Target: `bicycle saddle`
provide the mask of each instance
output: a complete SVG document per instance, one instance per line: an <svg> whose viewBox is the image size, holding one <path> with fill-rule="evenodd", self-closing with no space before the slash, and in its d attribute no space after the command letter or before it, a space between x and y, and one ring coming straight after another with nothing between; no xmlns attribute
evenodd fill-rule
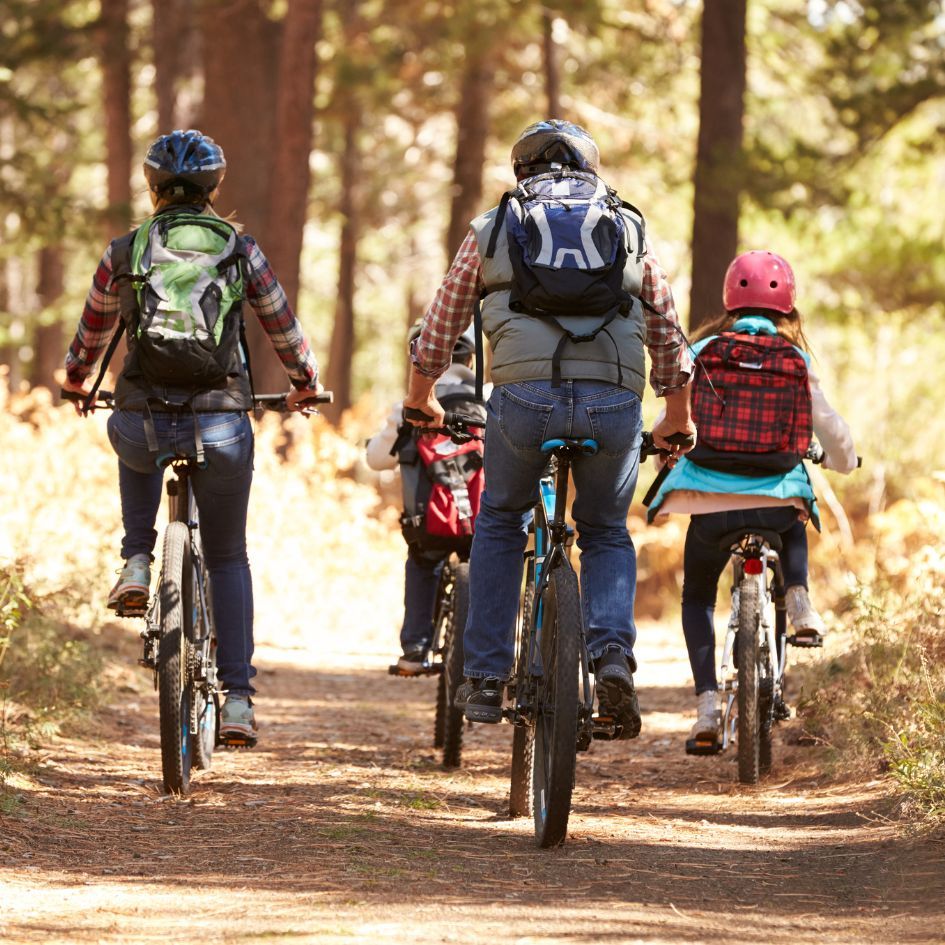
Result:
<svg viewBox="0 0 945 945"><path fill-rule="evenodd" d="M719 549L725 551L729 551L731 547L749 536L757 536L763 539L773 551L780 552L782 548L781 536L777 531L755 527L743 527L725 534L719 541Z"/></svg>
<svg viewBox="0 0 945 945"><path fill-rule="evenodd" d="M580 439L574 438L556 438L542 442L541 449L543 453L550 453L561 449L570 450L585 455L593 455L597 453L599 448L597 441L589 438Z"/></svg>

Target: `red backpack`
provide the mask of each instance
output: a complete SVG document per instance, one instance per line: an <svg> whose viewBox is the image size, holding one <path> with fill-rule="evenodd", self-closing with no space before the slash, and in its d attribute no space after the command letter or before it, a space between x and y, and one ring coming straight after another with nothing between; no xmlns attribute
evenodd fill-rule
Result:
<svg viewBox="0 0 945 945"><path fill-rule="evenodd" d="M454 443L447 435L426 433L415 427L405 430L405 443L397 452L401 468L404 504L401 520L402 532L407 543L422 551L469 552L484 485L483 458L483 440L476 439L460 444ZM485 411L483 405L475 402L471 392L461 385L438 386L437 395L444 408L472 417L481 417L485 427ZM470 428L472 432L482 436L483 429Z"/></svg>
<svg viewBox="0 0 945 945"><path fill-rule="evenodd" d="M698 432L697 445L686 457L698 465L722 472L759 477L788 472L802 461L812 438L812 406L807 366L803 357L789 341L777 335L752 335L723 331L703 347L696 360L697 366L692 391L692 416Z"/></svg>

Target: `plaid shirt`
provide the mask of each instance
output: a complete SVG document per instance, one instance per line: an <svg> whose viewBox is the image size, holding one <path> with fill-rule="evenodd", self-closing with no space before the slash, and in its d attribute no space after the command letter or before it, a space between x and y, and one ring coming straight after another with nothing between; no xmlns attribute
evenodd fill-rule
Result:
<svg viewBox="0 0 945 945"><path fill-rule="evenodd" d="M316 387L318 374L317 363L296 317L279 282L264 255L251 237L243 237L248 254L249 279L246 286L248 300L295 387L300 389ZM111 248L109 244L96 270L77 331L67 353L65 365L69 380L77 384L90 375L113 334L120 316L118 291L112 277Z"/></svg>
<svg viewBox="0 0 945 945"><path fill-rule="evenodd" d="M438 378L449 365L454 344L472 320L475 302L484 287L478 244L474 233L470 229L424 318L421 333L412 346L411 359L419 374ZM651 254L646 254L640 298L655 311L644 306L645 342L652 359L650 382L658 397L687 385L694 368L674 305L671 288L665 273Z"/></svg>

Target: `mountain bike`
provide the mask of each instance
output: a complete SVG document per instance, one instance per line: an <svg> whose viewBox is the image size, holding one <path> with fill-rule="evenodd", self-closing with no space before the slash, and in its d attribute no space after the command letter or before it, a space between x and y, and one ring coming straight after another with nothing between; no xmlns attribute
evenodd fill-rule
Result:
<svg viewBox="0 0 945 945"><path fill-rule="evenodd" d="M788 635L784 583L779 554L783 548L779 532L757 527L744 527L726 534L719 541L719 548L731 554L732 576L732 602L718 678L722 702L722 739L694 738L686 741L686 753L697 755L717 754L728 749L734 741L737 749L738 781L745 784L754 784L771 769L773 726L790 718L790 710L783 698L788 644L801 647L820 646ZM805 458L820 464L825 456L818 444L813 442Z"/></svg>
<svg viewBox="0 0 945 945"><path fill-rule="evenodd" d="M210 583L202 552L197 508L189 477L200 467L196 456L185 453L159 455L155 461L159 469L171 468L174 476L165 484L168 498L168 525L165 529L158 589L146 608L127 607L116 610L116 616L145 618L145 628L140 634L144 652L137 662L153 672L155 688L159 695L159 720L163 785L166 793L187 794L193 769L209 769L215 746L249 747L252 741L244 736L221 739L219 721L219 695L216 671L216 634L213 621ZM254 396L256 407L287 412L284 394ZM93 407L115 408L112 392L99 390ZM331 403L331 392L321 392L306 403ZM82 402L85 396L62 390L63 399ZM305 408L301 413L313 413L315 409Z"/></svg>
<svg viewBox="0 0 945 945"><path fill-rule="evenodd" d="M543 849L561 844L566 836L575 777L577 752L588 750L594 739L616 739L622 728L615 718L594 713L595 692L585 637L578 580L569 558L574 535L565 518L571 465L576 458L595 455L599 447L594 439L557 438L544 442L540 448L550 459L539 485L539 499L534 511L517 627L516 656L507 690L510 707L504 710L505 717L514 725L509 809L512 816L533 815L536 841ZM641 456L659 452L649 434L644 434ZM677 433L669 441L675 445L689 445L689 438Z"/></svg>
<svg viewBox="0 0 945 945"><path fill-rule="evenodd" d="M462 709L454 707L456 692L463 680L463 636L469 605L469 579L468 550L452 553L443 565L437 588L434 610L434 629L428 662L419 673L406 674L395 665L389 667L390 674L401 676L438 676L433 745L442 750L443 765L448 768L460 766L465 722ZM482 420L448 410L441 427L425 428L425 432L448 435L457 444L481 439ZM408 409L404 414L414 414L416 419L424 419L425 415Z"/></svg>

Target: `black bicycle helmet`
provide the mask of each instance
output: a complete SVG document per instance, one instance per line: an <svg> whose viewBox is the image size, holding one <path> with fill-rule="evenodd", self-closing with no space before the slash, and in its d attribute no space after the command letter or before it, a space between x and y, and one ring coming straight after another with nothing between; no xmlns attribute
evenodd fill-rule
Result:
<svg viewBox="0 0 945 945"><path fill-rule="evenodd" d="M452 354L452 360L465 360L473 356L475 352L475 341L472 326L462 333L455 343ZM408 351L414 341L418 338L421 332L422 326L422 320L418 320L411 327L408 333Z"/></svg>
<svg viewBox="0 0 945 945"><path fill-rule="evenodd" d="M549 119L532 124L524 130L512 148L511 161L517 176L536 167L557 163L579 170L597 173L599 166L599 153L596 143L586 130L572 122L555 119Z"/></svg>
<svg viewBox="0 0 945 945"><path fill-rule="evenodd" d="M219 186L225 173L226 163L222 149L213 140L195 129L175 131L159 137L151 144L144 161L144 173L151 189L162 195L178 192L208 195Z"/></svg>

